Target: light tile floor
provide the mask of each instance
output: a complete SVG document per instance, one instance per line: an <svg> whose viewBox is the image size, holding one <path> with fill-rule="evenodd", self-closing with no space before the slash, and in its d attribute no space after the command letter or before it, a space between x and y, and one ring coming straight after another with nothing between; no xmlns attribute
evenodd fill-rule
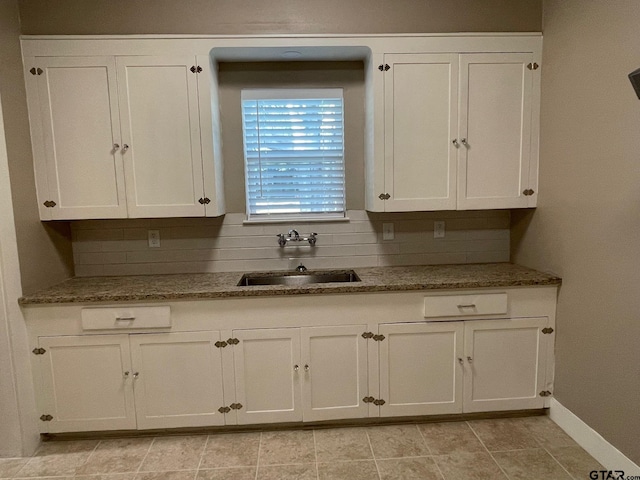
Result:
<svg viewBox="0 0 640 480"><path fill-rule="evenodd" d="M590 470L604 469L546 416L512 419L480 420L466 422L430 423L349 428L178 436L45 442L32 458L0 459L0 479L65 480L285 480L291 479L312 480L413 480L519 480L523 479L578 480L588 479Z"/></svg>

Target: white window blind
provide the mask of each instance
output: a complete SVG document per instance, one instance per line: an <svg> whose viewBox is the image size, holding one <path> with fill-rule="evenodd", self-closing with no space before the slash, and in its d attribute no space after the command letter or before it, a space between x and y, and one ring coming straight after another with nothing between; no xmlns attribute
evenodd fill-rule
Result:
<svg viewBox="0 0 640 480"><path fill-rule="evenodd" d="M242 105L248 220L268 219L344 217L345 209L344 144L343 98L341 89L271 89L267 90L242 90Z"/></svg>

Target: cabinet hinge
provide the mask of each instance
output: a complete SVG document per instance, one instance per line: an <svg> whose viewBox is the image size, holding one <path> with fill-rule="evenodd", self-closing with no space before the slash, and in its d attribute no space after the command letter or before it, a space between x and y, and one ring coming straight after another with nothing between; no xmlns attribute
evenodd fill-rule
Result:
<svg viewBox="0 0 640 480"><path fill-rule="evenodd" d="M36 355L42 355L47 351L43 348L35 348L31 351Z"/></svg>
<svg viewBox="0 0 640 480"><path fill-rule="evenodd" d="M43 202L43 205L48 208L52 208L56 206L57 205L56 202L47 200L48 201Z"/></svg>
<svg viewBox="0 0 640 480"><path fill-rule="evenodd" d="M533 62L528 64L527 67L530 70L536 70L540 67L539 66L537 63Z"/></svg>
<svg viewBox="0 0 640 480"><path fill-rule="evenodd" d="M228 343L224 341L216 341L214 345L218 348L222 348L226 347Z"/></svg>
<svg viewBox="0 0 640 480"><path fill-rule="evenodd" d="M50 421L54 418L51 415L47 414L40 416L40 420L43 421Z"/></svg>
<svg viewBox="0 0 640 480"><path fill-rule="evenodd" d="M525 189L523 192L524 195L527 196L533 195L536 192L532 189Z"/></svg>
<svg viewBox="0 0 640 480"><path fill-rule="evenodd" d="M378 66L378 69L381 71L388 71L391 67L387 64L382 64Z"/></svg>
<svg viewBox="0 0 640 480"><path fill-rule="evenodd" d="M550 391L546 390L547 391L542 391L538 394L543 397L547 397L552 395Z"/></svg>
<svg viewBox="0 0 640 480"><path fill-rule="evenodd" d="M390 197L391 196L387 193L381 193L378 197L379 199L384 200L388 200Z"/></svg>
<svg viewBox="0 0 640 480"><path fill-rule="evenodd" d="M373 335L372 339L375 341L383 341L386 337L384 335L380 334L378 335Z"/></svg>
<svg viewBox="0 0 640 480"><path fill-rule="evenodd" d="M235 345L239 344L240 341L236 338L229 338L227 341L228 344L231 345Z"/></svg>
<svg viewBox="0 0 640 480"><path fill-rule="evenodd" d="M554 332L554 329L550 327L545 327L547 328L543 328L542 331L543 334L550 334Z"/></svg>
<svg viewBox="0 0 640 480"><path fill-rule="evenodd" d="M375 400L375 398L371 396L367 396L362 399L362 401L365 403L373 403Z"/></svg>
<svg viewBox="0 0 640 480"><path fill-rule="evenodd" d="M221 407L217 410L222 414L225 414L230 412L231 410L229 407L225 406Z"/></svg>
<svg viewBox="0 0 640 480"><path fill-rule="evenodd" d="M40 68L34 68L36 67L32 68L28 71L33 75L41 75L43 72L44 71Z"/></svg>
<svg viewBox="0 0 640 480"><path fill-rule="evenodd" d="M244 407L243 406L243 405L239 403L232 403L230 406L230 408L234 410L238 410Z"/></svg>
<svg viewBox="0 0 640 480"><path fill-rule="evenodd" d="M366 339L369 339L373 337L375 335L371 332L363 332L361 336Z"/></svg>

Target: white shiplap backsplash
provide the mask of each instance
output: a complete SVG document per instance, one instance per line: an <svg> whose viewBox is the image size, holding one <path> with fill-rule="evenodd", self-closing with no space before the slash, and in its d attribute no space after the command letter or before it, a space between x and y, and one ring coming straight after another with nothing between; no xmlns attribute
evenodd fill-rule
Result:
<svg viewBox="0 0 640 480"><path fill-rule="evenodd" d="M350 210L348 222L272 224L243 224L245 214L230 214L216 218L188 218L72 221L74 262L76 276L125 275L235 271L289 270L302 262L310 269L367 267L374 266L481 263L510 261L509 211L421 212L374 214L359 210ZM317 231L318 239L315 248L303 243L279 247L276 234L287 232L293 227L303 235ZM441 239L433 239L433 220L445 220L446 236ZM149 248L147 238L149 229L160 231L161 248ZM395 240L382 240L382 223L393 222L395 231Z"/></svg>

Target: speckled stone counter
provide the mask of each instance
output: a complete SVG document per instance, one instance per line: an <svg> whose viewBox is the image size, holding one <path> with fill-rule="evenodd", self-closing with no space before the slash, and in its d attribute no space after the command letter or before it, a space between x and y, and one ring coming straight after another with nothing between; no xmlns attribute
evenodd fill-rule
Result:
<svg viewBox="0 0 640 480"><path fill-rule="evenodd" d="M396 291L516 287L548 285L559 285L562 280L558 277L509 263L421 266L355 268L361 282L291 285L237 286L242 272L104 277L76 277L41 291L20 298L19 303L23 305L48 304L196 299L261 296Z"/></svg>

